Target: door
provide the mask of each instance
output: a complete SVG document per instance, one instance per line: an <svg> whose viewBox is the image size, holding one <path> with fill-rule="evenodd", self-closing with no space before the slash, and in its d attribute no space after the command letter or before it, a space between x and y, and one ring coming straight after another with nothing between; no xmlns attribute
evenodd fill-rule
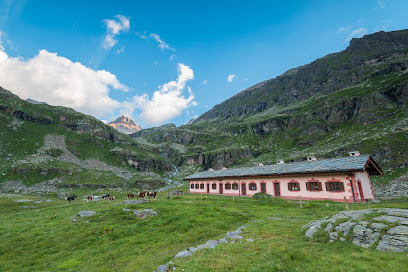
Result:
<svg viewBox="0 0 408 272"><path fill-rule="evenodd" d="M266 194L266 183L261 183L261 192L262 194Z"/></svg>
<svg viewBox="0 0 408 272"><path fill-rule="evenodd" d="M246 184L241 184L241 187L242 195L246 195Z"/></svg>
<svg viewBox="0 0 408 272"><path fill-rule="evenodd" d="M207 194L209 194L210 190L210 185L211 184L207 183Z"/></svg>
<svg viewBox="0 0 408 272"><path fill-rule="evenodd" d="M221 182L219 185L219 194L223 194L223 185Z"/></svg>
<svg viewBox="0 0 408 272"><path fill-rule="evenodd" d="M358 184L359 192L361 200L365 201L364 200L364 195L362 187L361 182L356 183Z"/></svg>
<svg viewBox="0 0 408 272"><path fill-rule="evenodd" d="M278 197L281 195L280 192L280 184L278 183L274 183L274 186L275 196Z"/></svg>

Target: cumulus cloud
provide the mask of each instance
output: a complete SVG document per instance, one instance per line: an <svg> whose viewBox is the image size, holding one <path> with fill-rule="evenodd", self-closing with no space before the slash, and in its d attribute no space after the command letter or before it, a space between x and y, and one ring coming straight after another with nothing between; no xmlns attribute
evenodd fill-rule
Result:
<svg viewBox="0 0 408 272"><path fill-rule="evenodd" d="M105 50L109 50L110 49L119 41L114 38L122 32L126 32L129 31L130 27L130 21L129 17L126 17L122 15L117 15L116 14L115 19L105 19L103 22L106 24L107 32L104 39L103 46Z"/></svg>
<svg viewBox="0 0 408 272"><path fill-rule="evenodd" d="M159 90L155 91L150 99L146 93L140 96L135 96L133 102L128 104L128 108L132 108L132 106L142 109L141 118L151 125L159 125L175 117L180 115L182 111L192 106L196 106L197 104L194 100L194 95L190 87L186 87L186 83L194 78L194 72L189 66L179 63L178 66L178 79L159 86ZM184 97L183 91L187 88L188 97Z"/></svg>
<svg viewBox="0 0 408 272"><path fill-rule="evenodd" d="M166 42L162 40L158 34L153 33L149 35L149 38L151 38L155 40L157 43L158 41L158 47L162 49L162 50L166 49L174 51L174 49L169 46Z"/></svg>
<svg viewBox="0 0 408 272"><path fill-rule="evenodd" d="M40 50L38 55L28 60L10 57L4 50L0 50L0 86L10 90L24 99L30 98L53 105L60 105L70 107L81 112L92 115L98 118L109 117L115 111L123 106L121 102L111 99L109 96L110 89L114 89L124 91L128 91L127 87L119 82L116 76L105 70L94 70L85 66L82 64L57 55L57 53L51 53L46 50Z"/></svg>
<svg viewBox="0 0 408 272"><path fill-rule="evenodd" d="M228 82L232 82L237 76L234 74L230 74L227 78L227 80Z"/></svg>
<svg viewBox="0 0 408 272"><path fill-rule="evenodd" d="M204 85L206 85L208 82L208 80L203 80L201 84Z"/></svg>

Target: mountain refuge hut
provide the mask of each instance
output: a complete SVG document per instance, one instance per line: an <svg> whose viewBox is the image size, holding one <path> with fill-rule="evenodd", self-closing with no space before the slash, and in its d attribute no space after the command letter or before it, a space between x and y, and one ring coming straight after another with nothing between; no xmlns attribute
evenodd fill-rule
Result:
<svg viewBox="0 0 408 272"><path fill-rule="evenodd" d="M310 157L305 161L299 162L285 163L280 160L278 164L272 165L257 164L259 166L199 172L183 178L189 181L189 193L240 196L252 196L256 193L263 193L286 199L296 199L300 197L307 200L321 200L344 201L344 197L349 202L362 202L374 200L374 196L370 176L373 175L383 175L382 171L376 162L368 155L361 155L358 151L351 152L349 157L319 160L314 157Z"/></svg>

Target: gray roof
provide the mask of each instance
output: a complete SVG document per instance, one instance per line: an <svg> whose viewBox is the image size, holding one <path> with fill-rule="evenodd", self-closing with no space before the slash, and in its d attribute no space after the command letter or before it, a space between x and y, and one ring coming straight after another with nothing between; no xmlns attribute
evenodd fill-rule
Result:
<svg viewBox="0 0 408 272"><path fill-rule="evenodd" d="M195 173L184 178L184 180L215 178L238 177L284 175L297 174L320 173L347 172L362 171L366 169L367 162L371 161L375 165L379 168L371 158L369 155L363 155L359 156L354 156L330 159L311 161L307 161L270 165L250 167L212 171L207 171ZM382 174L380 169L378 173Z"/></svg>

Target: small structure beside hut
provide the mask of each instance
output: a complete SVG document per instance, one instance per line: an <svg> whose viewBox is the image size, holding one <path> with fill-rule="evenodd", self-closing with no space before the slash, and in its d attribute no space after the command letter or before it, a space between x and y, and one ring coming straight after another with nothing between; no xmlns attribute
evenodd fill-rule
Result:
<svg viewBox="0 0 408 272"><path fill-rule="evenodd" d="M355 151L350 153L349 157L319 160L314 157L309 157L308 160L301 162L285 163L281 160L278 164L272 165L260 165L260 166L200 172L188 176L183 180L189 180L189 193L245 196L252 196L256 193L266 193L275 196L287 199L296 199L299 197L310 200L321 200L344 201L344 197L349 202L361 202L375 199L370 179L370 175L383 175L382 171L376 162L368 155L360 155L360 153Z"/></svg>

